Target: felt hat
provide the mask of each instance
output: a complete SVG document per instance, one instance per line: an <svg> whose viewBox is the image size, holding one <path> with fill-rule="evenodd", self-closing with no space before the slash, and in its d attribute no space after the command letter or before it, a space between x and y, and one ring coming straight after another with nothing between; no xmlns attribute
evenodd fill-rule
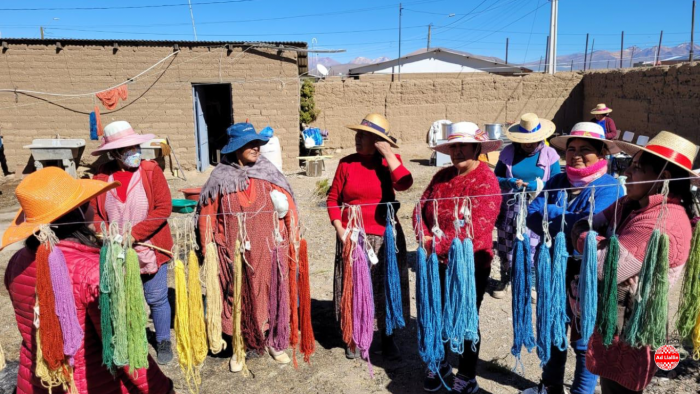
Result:
<svg viewBox="0 0 700 394"><path fill-rule="evenodd" d="M506 135L508 139L516 143L534 143L543 141L555 132L555 125L552 121L545 119L540 119L535 113L526 113L521 116L519 124L515 124L509 127L506 131Z"/></svg>
<svg viewBox="0 0 700 394"><path fill-rule="evenodd" d="M253 125L249 123L236 123L228 127L227 134L229 138L227 145L222 148L221 153L224 154L228 154L236 151L252 141L261 141L261 145L265 145L269 140L270 138L267 134L263 135L257 133Z"/></svg>
<svg viewBox="0 0 700 394"><path fill-rule="evenodd" d="M75 179L63 170L57 167L47 167L29 175L16 187L15 194L21 207L9 227L3 235L0 250L13 243L26 239L37 231L41 225L47 225L84 204L93 198L111 189L118 187L121 183L117 182L109 183L97 180L81 179Z"/></svg>
<svg viewBox="0 0 700 394"><path fill-rule="evenodd" d="M680 167L688 172L691 177L696 178L700 178L698 174L692 170L692 165L696 158L698 147L692 142L669 131L661 131L644 146L641 146L626 142L616 142L620 149L629 155L633 156L640 151L643 151L661 158Z"/></svg>
<svg viewBox="0 0 700 394"><path fill-rule="evenodd" d="M444 154L449 154L450 146L456 144L464 144L475 143L481 145L481 154L485 154L499 149L502 144L502 140L489 140L487 133L481 130L475 123L469 122L459 122L455 123L452 123L449 128L449 133L446 141L432 148L434 150Z"/></svg>
<svg viewBox="0 0 700 394"><path fill-rule="evenodd" d="M392 147L397 148L396 139L390 135L389 128L390 130L390 125L387 119L383 115L376 113L372 113L367 115L366 115L359 125L347 125L346 127L352 130L369 132L378 136L387 141Z"/></svg>
<svg viewBox="0 0 700 394"><path fill-rule="evenodd" d="M620 150L616 143L610 140L606 140L604 129L599 124L591 122L579 122L573 126L570 134L553 138L550 142L552 146L560 150L566 150L567 140L575 138L595 140L602 141L610 154L615 154L620 152Z"/></svg>
<svg viewBox="0 0 700 394"><path fill-rule="evenodd" d="M604 103L600 103L596 105L596 107L592 109L590 113L595 115L598 114L608 114L612 112L613 110L609 108Z"/></svg>
<svg viewBox="0 0 700 394"><path fill-rule="evenodd" d="M98 156L105 152L121 148L139 145L155 138L154 134L137 134L129 123L125 121L115 121L104 127L104 133L102 142L98 149L90 153L94 156Z"/></svg>

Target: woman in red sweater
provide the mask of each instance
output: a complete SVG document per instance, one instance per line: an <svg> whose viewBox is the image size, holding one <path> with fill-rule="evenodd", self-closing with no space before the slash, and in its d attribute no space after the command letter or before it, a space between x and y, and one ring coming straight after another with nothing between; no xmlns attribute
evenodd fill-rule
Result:
<svg viewBox="0 0 700 394"><path fill-rule="evenodd" d="M357 152L341 159L335 174L327 199L328 214L337 234L334 276L334 302L337 320L339 320L343 278L342 273L342 263L343 235L348 222L348 209L341 211L343 204L361 206L362 217L364 222L367 242L376 253L379 263L370 265L375 306L376 328L382 332L382 353L385 359L394 360L400 359L401 354L392 336L385 335L385 315L386 311L384 290L385 278L383 265L385 249L383 245L387 211L387 203L392 203L397 214L400 207L395 197L395 191L405 191L413 185L412 175L402 163L400 156L395 154L391 148L398 148L396 141L389 133L389 122L380 114L373 113L365 116L360 125L346 126L355 132L355 147ZM400 276L404 320L408 322L409 312L408 266L405 238L396 214L396 245L398 249L397 257ZM348 359L359 358L359 353L347 348L345 354Z"/></svg>
<svg viewBox="0 0 700 394"><path fill-rule="evenodd" d="M421 198L420 213L414 212L414 228L421 232L429 253L435 236L434 246L440 263L440 274L443 291L448 252L452 241L456 236L463 240L466 235L465 231L456 232L454 223L455 219L455 197L476 197L471 199L472 209L473 245L474 249L477 308L480 308L488 282L493 254L493 231L501 204L500 187L496 177L487 164L478 160L478 156L498 149L503 141L488 140L486 133L480 130L476 124L469 122L452 123L448 140L433 149L451 156L453 166L440 170L433 178ZM464 346L464 352L460 357L458 374L455 376L452 390L457 393L476 393L479 389L476 379L476 369L481 341L475 345L476 351L472 351L472 342L467 342ZM452 374L452 367L443 359L439 372L443 379L428 370L424 385L425 391L435 391L440 390L443 380ZM437 224L444 235L436 237L431 230ZM420 214L420 228L415 221L416 214ZM464 215L459 212L459 220L464 222Z"/></svg>
<svg viewBox="0 0 700 394"><path fill-rule="evenodd" d="M593 373L600 376L600 383L603 394L614 393L641 393L651 380L657 369L654 360L655 349L649 347L635 348L622 341L619 336L631 313L632 301L635 295L648 241L657 224L660 213L664 210L662 190L663 180L685 178L670 182L664 222L662 229L669 237L669 279L671 286L678 279L689 254L691 239L690 217L692 204L689 176L698 178L691 167L696 155L696 145L674 134L662 131L643 148L632 144L618 142L618 147L634 157L625 174L628 178L627 195L594 217L592 228L604 236L598 244L598 277L602 280L608 241L616 225L620 245L617 275L618 293L618 329L611 345L607 347L603 345L601 334L596 330L590 340L586 357L586 367ZM584 240L588 230L588 222L583 220L576 224L572 232L572 239L577 242L579 253L583 248Z"/></svg>
<svg viewBox="0 0 700 394"><path fill-rule="evenodd" d="M173 358L170 337L171 309L168 297L167 276L167 263L172 257L161 250L171 250L173 243L167 218L171 215L172 205L170 190L162 170L154 161L141 161L140 144L155 138L152 134L137 135L130 124L124 121L115 121L104 127L104 140L101 146L91 154L98 156L106 152L112 160L99 168L93 179L105 181L118 181L122 184L116 189L99 196L92 201L97 221L96 228L101 228L101 223L117 223L121 230L127 222L132 225L131 234L135 242L141 243L134 248L138 253L146 301L150 307L155 329L157 344L157 360L159 364L168 364Z"/></svg>

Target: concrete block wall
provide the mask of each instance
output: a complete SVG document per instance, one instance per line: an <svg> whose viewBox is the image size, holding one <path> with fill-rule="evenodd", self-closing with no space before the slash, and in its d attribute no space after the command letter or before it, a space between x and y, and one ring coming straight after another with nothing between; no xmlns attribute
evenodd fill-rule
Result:
<svg viewBox="0 0 700 394"><path fill-rule="evenodd" d="M234 122L250 121L259 130L269 124L280 139L285 167L291 169L297 168L299 88L297 57L295 52L284 51L280 54L275 50L234 48L230 54L223 47L181 46L179 53L156 67L145 76L128 85L128 98L112 111L106 110L94 96L70 97L0 93L0 126L6 148L5 152L11 169L30 162L29 151L21 148L36 138L51 138L59 134L62 138L83 138L89 141L83 159L85 165L94 160L89 154L99 143L89 140L89 114L98 104L103 126L114 120L128 120L137 132L153 133L162 138L168 136L184 169L195 169L196 161L192 88L193 83L231 83ZM62 50L57 51L54 41L45 43L17 44L11 42L8 49L0 53L0 89L19 89L63 93L93 92L113 86L143 71L173 52L172 45L121 43L115 53L111 45L73 45L65 42Z"/></svg>

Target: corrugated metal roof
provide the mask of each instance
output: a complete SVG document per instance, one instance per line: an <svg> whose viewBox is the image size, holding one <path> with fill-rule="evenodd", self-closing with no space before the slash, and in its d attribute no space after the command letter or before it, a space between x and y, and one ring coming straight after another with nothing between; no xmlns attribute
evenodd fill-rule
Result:
<svg viewBox="0 0 700 394"><path fill-rule="evenodd" d="M171 46L175 44L193 46L221 45L230 44L241 46L252 43L257 43L277 45L286 45L306 48L308 43L299 41L257 41L253 40L239 41L202 41L180 40L154 40L132 39L94 39L72 38L50 38L46 39L34 38L2 38L1 41L18 44L39 44L52 45L59 40L64 45L68 44L81 45L112 45L113 43L136 44L140 44L154 46Z"/></svg>

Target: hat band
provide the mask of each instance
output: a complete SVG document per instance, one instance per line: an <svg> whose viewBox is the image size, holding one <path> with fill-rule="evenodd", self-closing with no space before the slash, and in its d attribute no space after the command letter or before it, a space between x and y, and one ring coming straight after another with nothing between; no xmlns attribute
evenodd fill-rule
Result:
<svg viewBox="0 0 700 394"><path fill-rule="evenodd" d="M108 143L113 142L124 137L135 134L135 132L133 128L129 128L127 129L126 129L110 135L105 134L103 138L104 138L105 143Z"/></svg>
<svg viewBox="0 0 700 394"><path fill-rule="evenodd" d="M537 123L539 124L534 128L531 130L529 130L525 128L521 125L519 127L519 132L524 133L533 133L539 131L541 128L541 123Z"/></svg>
<svg viewBox="0 0 700 394"><path fill-rule="evenodd" d="M665 158L690 170L692 169L692 161L686 156L674 150L664 146L656 145L649 145L644 148L650 151L657 154L662 156Z"/></svg>
<svg viewBox="0 0 700 394"><path fill-rule="evenodd" d="M571 136L590 137L598 139L603 139L603 137L601 134L589 131L579 130L575 130L570 133Z"/></svg>
<svg viewBox="0 0 700 394"><path fill-rule="evenodd" d="M474 141L468 141L464 143L475 142L482 142L487 141L486 135L487 134L479 129L477 129L475 133L475 135L457 134L452 134L447 137L447 141L452 141L458 139L469 139Z"/></svg>
<svg viewBox="0 0 700 394"><path fill-rule="evenodd" d="M606 111L610 109L606 107L602 108L597 108L593 110L595 111Z"/></svg>
<svg viewBox="0 0 700 394"><path fill-rule="evenodd" d="M383 134L387 135L387 131L382 127L376 124L365 119L363 119L361 123L361 125L367 126L382 133Z"/></svg>

